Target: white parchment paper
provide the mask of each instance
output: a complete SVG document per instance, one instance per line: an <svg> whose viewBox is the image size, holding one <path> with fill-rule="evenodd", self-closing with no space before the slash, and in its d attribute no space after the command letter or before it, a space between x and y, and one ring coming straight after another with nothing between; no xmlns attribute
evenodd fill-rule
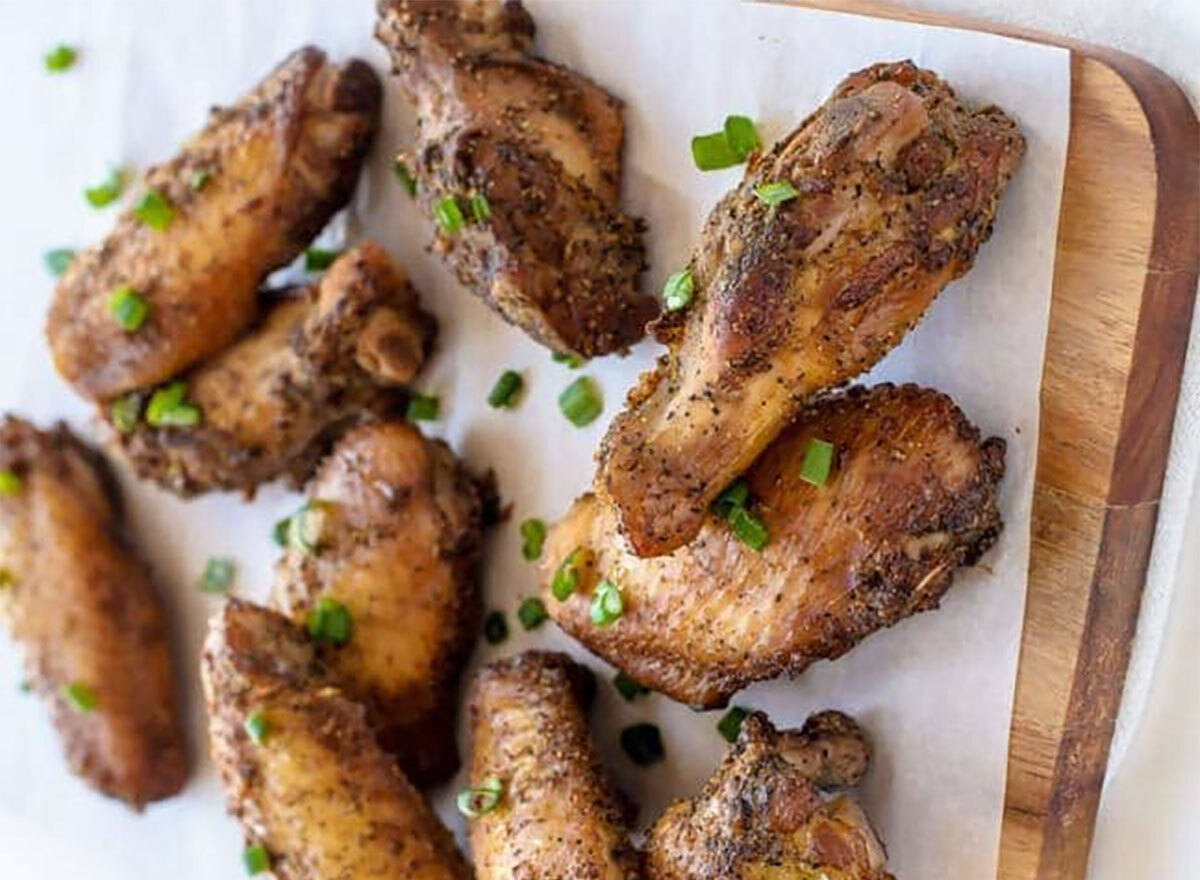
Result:
<svg viewBox="0 0 1200 880"><path fill-rule="evenodd" d="M782 135L823 100L842 75L872 62L909 57L942 73L969 101L999 104L1020 122L1029 150L973 273L947 290L918 329L870 378L917 381L948 391L983 430L1009 440L1008 471L1001 496L1008 530L980 568L962 574L941 609L873 636L847 657L814 667L799 680L755 686L735 702L768 710L780 725L800 723L809 711L834 706L855 713L875 737L876 757L861 796L890 850L892 871L900 878L979 880L994 877L1012 693L1024 598L1040 381L1069 108L1068 56L1060 50L978 34L723 0L530 0L543 53L589 74L628 102L627 202L650 222L651 288L683 263L707 212L741 171L701 174L689 161L689 136L717 129L728 112L753 116L768 143ZM41 264L44 250L93 242L110 227L113 212L90 210L80 193L116 162L139 168L168 155L214 102L231 101L295 46L313 41L338 56L358 54L386 71L385 53L372 41L373 2L329 0L60 0L3 8L11 45L0 57L10 128L0 144L7 202L0 251L5 274L0 329L0 405L45 422L64 416L91 435L88 410L56 379L40 329L52 283ZM33 879L166 877L182 880L240 877L240 841L207 758L196 662L206 619L218 602L192 588L207 556L228 554L239 559L238 593L263 599L271 580L271 524L296 506L297 497L270 486L249 506L230 496L182 502L123 474L131 521L157 571L178 623L197 769L185 793L138 816L89 792L67 774L42 706L16 689L21 676L13 649L0 645L0 876ZM514 518L493 535L486 567L487 606L507 610L513 635L501 648L480 647L475 663L531 646L553 646L587 657L551 626L522 634L513 614L519 598L535 591L533 568L521 559L516 524L528 515L554 519L591 480L593 451L628 386L657 353L653 343L584 368L605 390L605 416L585 430L574 429L557 411L556 396L576 376L476 302L424 249L431 231L391 176L390 153L407 145L415 121L407 101L389 84L383 132L354 206L326 238L371 236L400 258L441 323L440 352L420 384L443 399L444 419L433 428L479 469L494 468ZM605 686L596 705L594 732L608 764L651 821L671 799L694 792L726 748L713 727L721 713L696 714L657 696L628 706ZM663 728L668 760L649 770L635 768L616 747L617 731L635 720L655 720ZM528 391L518 411L497 413L484 403L488 388L506 367L523 371ZM44 74L40 54L59 40L82 46L77 68L60 77ZM457 832L463 827L450 802L458 781L436 794L440 812Z"/></svg>

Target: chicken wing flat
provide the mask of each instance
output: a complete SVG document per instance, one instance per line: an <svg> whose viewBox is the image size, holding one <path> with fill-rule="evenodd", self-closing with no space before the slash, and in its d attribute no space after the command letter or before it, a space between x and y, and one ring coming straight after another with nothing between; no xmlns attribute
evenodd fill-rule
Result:
<svg viewBox="0 0 1200 880"><path fill-rule="evenodd" d="M473 738L470 779L477 791L497 784L502 792L497 806L471 820L472 851L478 880L634 880L640 876L639 856L629 842L629 811L608 780L591 743L585 711L595 687L591 673L562 654L529 652L490 665L477 676L471 700Z"/></svg>
<svg viewBox="0 0 1200 880"><path fill-rule="evenodd" d="M364 413L380 414L395 407L398 388L414 378L431 349L436 326L433 318L421 309L413 287L380 247L366 242L337 258L319 282L285 297L267 313L261 326L184 377L189 401L203 414L201 425L152 427L142 421L134 429L116 433L124 452L141 475L184 495L216 489L252 489L283 473L299 484L310 474L332 431Z"/></svg>
<svg viewBox="0 0 1200 880"><path fill-rule="evenodd" d="M872 366L899 342L946 284L969 270L979 246L989 237L1000 196L1023 155L1024 140L1011 120L994 107L970 111L935 74L905 62L873 66L847 77L826 104L765 155L753 157L742 183L715 207L689 267L697 293L689 310L668 314L655 329L670 350L655 370L644 374L610 428L602 448L598 486L618 506L622 531L638 556L665 555L695 537L714 498L772 442L813 392L843 384ZM756 188L774 183L793 188L795 195L772 207Z"/></svg>
<svg viewBox="0 0 1200 880"><path fill-rule="evenodd" d="M642 240L643 223L621 213L620 192L624 133L621 102L581 75L530 54L536 26L524 7L514 0L379 0L378 38L390 52L396 72L417 106L419 129L411 166L419 183L418 197L426 213L439 221L435 244L463 282L508 321L551 349L587 358L622 350L640 339L657 308L654 298L639 292L638 280L646 265Z"/></svg>
<svg viewBox="0 0 1200 880"><path fill-rule="evenodd" d="M696 540L667 556L638 558L620 540L617 512L594 495L584 495L549 533L542 565L544 586L553 595L555 579L574 578L578 586L565 602L547 597L548 612L565 631L641 684L697 707L714 707L751 682L799 673L815 660L840 656L869 634L938 603L958 566L973 563L993 543L1002 527L995 496L1004 468L1004 441L994 438L981 443L979 433L946 396L913 386L884 385L829 395L810 404L745 475L748 509L770 535L761 552L742 542L725 519L711 511ZM593 622L590 607L602 580L617 588L624 608L618 620L604 627ZM831 444L835 463L822 486L806 481L805 461L813 440Z"/></svg>
<svg viewBox="0 0 1200 880"><path fill-rule="evenodd" d="M365 704L383 747L394 752L410 780L422 786L446 780L459 767L454 732L457 684L479 629L482 605L475 576L492 489L488 482L474 479L444 444L424 438L406 423L375 423L354 428L338 442L308 488L309 504L291 522L292 539L278 568L272 603L298 623L305 623L323 601L336 600L347 609L353 628L346 644L322 646L321 657L351 697Z"/></svg>
<svg viewBox="0 0 1200 880"><path fill-rule="evenodd" d="M361 707L321 677L319 663L303 632L277 613L232 599L212 622L202 661L202 675L208 706L212 754L225 787L229 805L251 844L265 846L276 880L327 880L331 878L439 880L466 880L471 876L449 833L390 757L378 747Z"/></svg>
<svg viewBox="0 0 1200 880"><path fill-rule="evenodd" d="M649 880L685 880L716 877L759 880L893 880L885 868L885 852L862 810L846 795L825 799L813 781L813 771L827 780L838 774L818 757L828 749L806 724L804 732L776 731L764 715L755 712L744 720L740 737L698 797L675 802L654 825L648 835L646 869ZM847 728L859 733L853 721L839 713L822 713L820 725L833 724L844 738Z"/></svg>
<svg viewBox="0 0 1200 880"><path fill-rule="evenodd" d="M215 111L206 127L183 145L177 157L147 172L145 185L159 199L150 223L141 221L134 210L124 211L109 238L75 259L59 284L48 318L47 333L57 370L81 395L102 401L159 384L225 347L254 320L260 283L269 272L290 262L349 199L376 125L382 88L374 72L361 60L335 67L318 48L308 47L296 51L234 107ZM122 323L114 314L113 293L124 289L137 295L148 306L143 319Z"/></svg>
<svg viewBox="0 0 1200 880"><path fill-rule="evenodd" d="M114 483L102 461L62 426L46 433L11 415L0 421L0 616L22 653L29 686L49 703L71 770L100 792L136 807L177 794L186 782L187 764L165 614L145 567L122 538Z"/></svg>

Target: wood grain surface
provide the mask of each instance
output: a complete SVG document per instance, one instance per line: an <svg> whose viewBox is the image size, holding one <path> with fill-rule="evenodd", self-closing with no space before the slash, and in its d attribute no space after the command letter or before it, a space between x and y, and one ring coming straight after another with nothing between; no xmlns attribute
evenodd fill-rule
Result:
<svg viewBox="0 0 1200 880"><path fill-rule="evenodd" d="M1086 873L1096 813L1149 560L1200 266L1200 127L1184 94L1164 73L1122 52L987 23L896 8L863 0L789 0L797 5L987 31L1067 47L1071 52L1072 94L1071 123L1041 403L1041 423L1027 604L1015 695L998 875L1001 880L1082 880Z"/></svg>

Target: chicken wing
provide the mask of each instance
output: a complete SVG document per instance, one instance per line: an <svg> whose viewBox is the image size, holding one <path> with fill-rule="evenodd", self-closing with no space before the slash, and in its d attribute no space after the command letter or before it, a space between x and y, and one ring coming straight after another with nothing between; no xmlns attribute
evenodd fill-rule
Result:
<svg viewBox="0 0 1200 880"><path fill-rule="evenodd" d="M116 430L119 443L139 474L184 495L216 489L252 489L282 473L298 484L308 477L331 432L362 413L382 414L396 405L397 387L411 381L430 352L436 329L435 320L421 309L413 287L380 247L366 242L336 259L319 282L284 298L268 312L261 326L185 377L188 400L202 412L202 425L151 427L143 421L131 430Z"/></svg>
<svg viewBox="0 0 1200 880"><path fill-rule="evenodd" d="M818 758L825 751L837 750L838 744L825 745L810 721L803 732L776 731L764 715L755 712L744 720L740 737L698 797L675 802L653 826L648 836L646 869L649 880L682 880L719 877L755 880L893 880L885 868L885 853L864 813L848 796L824 799L813 782L813 772L829 781L838 773ZM865 754L865 742L853 721L839 713L822 713L817 726L835 726L840 740L852 730Z"/></svg>
<svg viewBox="0 0 1200 880"><path fill-rule="evenodd" d="M473 786L500 785L499 804L470 821L472 850L478 880L634 880L640 876L639 856L629 842L629 809L610 784L591 743L585 711L595 687L591 674L562 654L530 652L489 665L475 680L471 701L473 739L470 778Z"/></svg>
<svg viewBox="0 0 1200 880"><path fill-rule="evenodd" d="M689 267L696 293L690 309L669 314L656 326L658 338L670 347L656 369L643 375L604 439L597 485L618 507L621 529L638 556L669 554L696 536L714 498L769 445L814 392L840 385L868 369L895 346L946 284L966 272L991 230L999 199L1023 152L1025 142L1011 120L994 107L970 111L936 75L904 62L872 66L845 79L826 104L766 154L752 159L742 183L716 205ZM775 184L790 186L792 195L774 206L759 187Z"/></svg>
<svg viewBox="0 0 1200 880"><path fill-rule="evenodd" d="M484 524L494 497L490 482L474 479L443 443L424 439L414 427L403 423L377 423L353 428L335 447L308 488L309 504L293 521L291 542L278 568L272 603L297 622L304 623L323 599L342 602L353 624L347 644L323 646L321 656L351 697L365 704L383 747L395 753L412 782L422 786L446 780L459 767L454 732L457 683L479 629L481 602L476 577Z"/></svg>
<svg viewBox="0 0 1200 880"><path fill-rule="evenodd" d="M145 185L159 199L148 223L126 210L106 240L75 259L59 284L48 318L47 333L57 370L81 395L102 401L159 384L225 347L254 320L260 283L269 272L291 261L350 197L377 122L382 90L376 74L362 61L333 66L319 49L307 47L295 52L234 107L214 112L207 126L183 146L178 156L148 172ZM148 307L142 319L123 324L114 315L113 293L125 288Z"/></svg>
<svg viewBox="0 0 1200 880"><path fill-rule="evenodd" d="M531 54L535 23L516 0L379 0L378 38L390 52L396 73L416 104L420 124L411 166L419 183L418 197L426 213L439 220L435 244L463 282L508 321L554 351L588 358L622 350L641 338L657 309L655 299L638 291L638 280L645 267L641 222L622 214L620 200L623 138L622 103L585 77Z"/></svg>
<svg viewBox="0 0 1200 880"><path fill-rule="evenodd" d="M389 756L378 747L361 707L321 677L319 663L301 630L276 613L232 599L212 622L202 661L202 675L208 706L212 753L226 790L230 810L237 816L249 841L266 848L276 880L328 880L332 878L438 880L466 880L471 876L449 833Z"/></svg>
<svg viewBox="0 0 1200 880"><path fill-rule="evenodd" d="M1004 468L1004 441L985 440L946 396L913 386L884 385L827 396L810 404L745 475L751 524L761 522L770 538L760 552L742 542L724 519L711 511L695 540L668 556L639 559L621 541L616 512L594 495L584 495L549 533L542 564L543 583L551 596L569 581L577 584L566 602L547 597L548 612L566 632L640 683L693 706L714 707L751 682L799 672L818 659L838 657L874 631L937 605L959 565L971 564L994 542L1002 526L995 496ZM811 440L831 444L836 462L822 486L805 480ZM606 627L592 622L601 582L620 595L621 617Z"/></svg>
<svg viewBox="0 0 1200 880"><path fill-rule="evenodd" d="M10 415L0 422L0 615L23 654L29 687L49 702L71 770L101 792L136 807L177 794L186 782L187 764L165 614L147 570L121 536L119 507L111 477L102 460L78 441L64 425L45 433Z"/></svg>

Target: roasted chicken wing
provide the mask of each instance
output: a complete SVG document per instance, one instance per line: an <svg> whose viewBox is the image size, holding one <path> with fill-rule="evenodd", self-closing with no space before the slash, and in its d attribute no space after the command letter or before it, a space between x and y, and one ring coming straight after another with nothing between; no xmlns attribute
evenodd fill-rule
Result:
<svg viewBox="0 0 1200 880"><path fill-rule="evenodd" d="M542 565L549 613L569 634L640 683L693 706L714 707L751 682L800 672L817 659L838 657L874 631L937 605L958 566L972 564L993 543L1002 527L995 496L1004 468L1004 441L985 440L945 395L913 386L880 385L827 396L811 403L745 474L741 514L710 512L696 539L670 555L644 559L631 553L620 538L617 512L594 495L584 495L549 533ZM830 453L832 467L820 486L807 460L823 451ZM604 627L593 621L597 602L620 606L620 616ZM765 538L760 551L747 544Z"/></svg>
<svg viewBox="0 0 1200 880"><path fill-rule="evenodd" d="M621 213L620 190L624 133L621 102L581 75L533 56L534 22L521 4L512 0L379 0L378 38L390 52L396 73L416 104L419 120L418 138L409 165L418 182L418 197L425 211L439 222L435 243L462 281L501 315L556 352L592 357L622 350L641 338L657 309L653 298L638 291L638 279L645 267L641 222Z"/></svg>
<svg viewBox="0 0 1200 880"><path fill-rule="evenodd" d="M320 665L304 632L276 613L232 599L212 622L202 661L202 675L208 706L212 753L226 790L230 810L237 816L251 845L264 847L276 880L331 880L337 878L392 880L466 880L471 876L450 835L390 757L378 747L363 708L322 677Z"/></svg>
<svg viewBox="0 0 1200 880"><path fill-rule="evenodd" d="M365 704L383 747L394 752L409 778L419 786L446 780L459 767L454 732L457 683L478 631L481 609L476 574L485 522L495 493L488 481L474 479L444 444L424 438L406 423L377 423L355 427L337 443L308 488L309 502L292 520L288 549L278 568L273 604L299 623L306 623L324 602L337 601L347 610L352 628L344 644L323 644L319 655L351 697Z"/></svg>
<svg viewBox="0 0 1200 880"><path fill-rule="evenodd" d="M259 285L270 271L290 262L349 199L377 122L382 86L373 71L361 60L335 67L318 48L306 47L294 53L231 109L215 110L207 126L184 145L177 157L148 171L145 182L150 207L125 211L106 240L75 259L61 281L48 316L47 333L57 369L80 394L101 402L162 383L225 347L255 319ZM125 304L139 301L146 307L123 316L114 295L122 290Z"/></svg>
<svg viewBox="0 0 1200 880"><path fill-rule="evenodd" d="M470 783L476 790L499 801L471 820L471 841L477 879L485 880L634 880L641 876L638 855L629 842L629 809L609 782L591 743L585 711L595 685L590 673L561 654L530 652L495 663L483 670L475 681L471 702L473 736Z"/></svg>
<svg viewBox="0 0 1200 880"><path fill-rule="evenodd" d="M200 425L150 427L145 421L117 427L119 443L139 474L185 495L216 489L248 490L283 473L299 484L309 475L332 430L365 413L382 414L396 405L398 387L413 379L430 351L436 327L434 319L421 309L414 289L381 248L367 242L338 257L318 283L289 293L267 312L262 325L184 377L188 399L201 413ZM120 408L108 411L110 422Z"/></svg>
<svg viewBox="0 0 1200 880"><path fill-rule="evenodd" d="M689 267L696 295L689 309L668 314L655 328L670 350L654 371L644 374L603 441L597 485L616 504L622 531L639 557L670 553L696 536L715 497L776 438L812 393L842 384L868 369L894 347L947 283L966 272L991 230L1000 196L1023 155L1024 140L1012 121L994 106L972 111L933 73L904 62L873 66L848 77L825 104L768 153L752 158L742 183L714 208Z"/></svg>
<svg viewBox="0 0 1200 880"><path fill-rule="evenodd" d="M844 737L855 735L864 756L866 744L853 721L839 713L822 713L817 724L806 724L804 732L777 732L761 712L745 718L740 737L699 796L674 803L653 826L648 836L646 870L650 880L683 880L717 878L755 880L892 880L885 868L885 852L862 810L846 795L825 799L813 779L854 783L856 778L843 780L821 755L840 751ZM817 727L835 727L835 743L824 743Z"/></svg>
<svg viewBox="0 0 1200 880"><path fill-rule="evenodd" d="M177 794L186 782L187 765L165 613L145 567L122 536L116 488L101 458L81 444L64 425L46 433L11 415L0 421L0 615L23 654L28 686L49 701L71 770L99 791L136 807Z"/></svg>

